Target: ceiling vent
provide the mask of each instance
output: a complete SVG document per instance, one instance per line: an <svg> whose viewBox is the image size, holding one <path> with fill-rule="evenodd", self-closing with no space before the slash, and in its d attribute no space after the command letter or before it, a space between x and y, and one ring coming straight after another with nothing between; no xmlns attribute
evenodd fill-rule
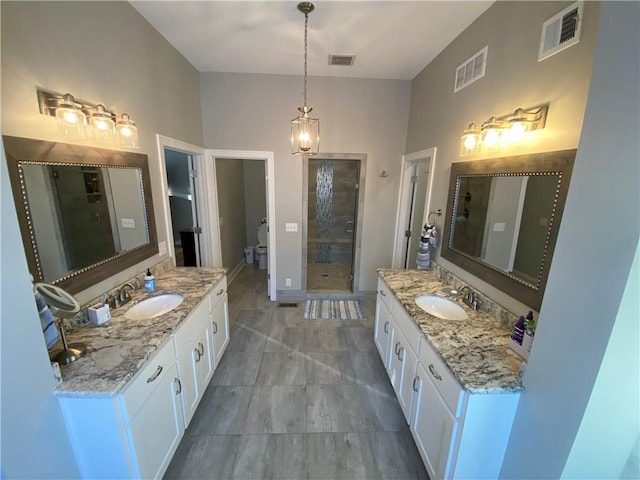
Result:
<svg viewBox="0 0 640 480"><path fill-rule="evenodd" d="M456 72L454 86L454 93L458 91L484 76L487 56L488 52L488 46L485 47L457 67Z"/></svg>
<svg viewBox="0 0 640 480"><path fill-rule="evenodd" d="M329 65L349 66L353 65L355 58L355 54L329 54Z"/></svg>
<svg viewBox="0 0 640 480"><path fill-rule="evenodd" d="M583 2L576 2L544 22L542 29L539 52L538 61L541 61L579 42L582 22Z"/></svg>

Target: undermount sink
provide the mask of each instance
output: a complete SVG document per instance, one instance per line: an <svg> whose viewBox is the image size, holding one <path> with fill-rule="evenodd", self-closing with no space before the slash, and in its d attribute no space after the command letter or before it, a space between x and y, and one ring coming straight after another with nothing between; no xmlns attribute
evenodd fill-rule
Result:
<svg viewBox="0 0 640 480"><path fill-rule="evenodd" d="M178 294L161 294L142 301L131 307L124 315L125 318L132 320L139 320L153 318L173 310L181 304L184 299L182 295Z"/></svg>
<svg viewBox="0 0 640 480"><path fill-rule="evenodd" d="M468 318L468 316L464 309L458 304L440 296L428 294L424 294L416 296L415 301L418 306L427 313L439 318L449 320L463 320Z"/></svg>

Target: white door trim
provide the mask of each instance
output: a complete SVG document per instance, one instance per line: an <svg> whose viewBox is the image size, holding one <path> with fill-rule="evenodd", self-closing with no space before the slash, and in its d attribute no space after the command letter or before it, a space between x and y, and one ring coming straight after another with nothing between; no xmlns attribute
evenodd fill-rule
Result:
<svg viewBox="0 0 640 480"><path fill-rule="evenodd" d="M411 178L414 165L417 160L429 159L429 174L428 191L426 201L426 207L424 211L425 222L431 209L431 198L433 189L434 177L433 172L435 168L436 160L437 147L426 149L408 154L402 155L400 185L397 208L395 232L392 261L392 268L404 268L403 246L406 242L405 231L406 226L409 220L409 209L411 201Z"/></svg>
<svg viewBox="0 0 640 480"><path fill-rule="evenodd" d="M269 226L268 239L268 252L269 296L271 301L275 301L277 297L276 252L275 186L275 175L274 152L266 151L229 150L207 149L205 155L207 160L204 166L204 176L208 179L207 200L207 222L214 237L219 265L221 265L221 259L219 219L219 211L218 206L215 162L215 158L258 160L264 160L266 165L267 187L267 222Z"/></svg>
<svg viewBox="0 0 640 480"><path fill-rule="evenodd" d="M175 249L173 243L173 237L170 207L168 196L168 184L164 151L165 148L176 151L182 152L192 156L194 165L197 170L201 170L203 165L203 159L205 152L204 148L158 134L156 136L158 155L160 160L161 186L162 208L161 213L165 220L166 231L165 232L168 251L170 256L175 259ZM200 216L199 221L203 229L203 234L200 238L201 266L218 266L211 254L212 250L212 241L211 237L207 235L206 219ZM199 208L202 206L206 210L206 185L201 177L197 177L193 180L196 185L196 197L195 201Z"/></svg>

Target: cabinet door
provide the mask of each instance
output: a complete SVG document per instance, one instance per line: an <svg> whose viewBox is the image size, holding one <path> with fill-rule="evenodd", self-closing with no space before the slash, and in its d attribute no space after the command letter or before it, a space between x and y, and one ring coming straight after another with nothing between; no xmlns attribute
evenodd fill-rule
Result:
<svg viewBox="0 0 640 480"><path fill-rule="evenodd" d="M177 370L175 362L159 380L158 384L135 416L128 425L127 429L133 451L133 457L137 459L138 477L148 479L162 477L175 451L184 432L184 425L180 398L181 386L177 376Z"/></svg>
<svg viewBox="0 0 640 480"><path fill-rule="evenodd" d="M457 422L438 393L436 388L422 364L418 364L416 371L416 387L417 391L413 404L410 427L419 451L427 467L430 478L437 479L450 478L451 460L458 427Z"/></svg>
<svg viewBox="0 0 640 480"><path fill-rule="evenodd" d="M212 348L214 363L214 368L216 368L225 350L230 338L229 331L228 299L226 293L224 293L224 297L218 302L211 313L212 333Z"/></svg>
<svg viewBox="0 0 640 480"><path fill-rule="evenodd" d="M213 374L214 364L212 345L212 325L207 323L206 327L202 329L196 339L194 347L194 366L196 379L196 383L198 391L198 396L202 397Z"/></svg>
<svg viewBox="0 0 640 480"><path fill-rule="evenodd" d="M401 393L403 373L404 363L404 358L406 358L406 341L402 333L391 317L390 328L391 341L390 344L390 357L388 369L388 374L397 396L400 397Z"/></svg>
<svg viewBox="0 0 640 480"><path fill-rule="evenodd" d="M403 362L402 375L398 397L399 402L408 423L410 423L412 411L412 404L415 396L414 388L417 388L417 381L414 383L418 361L418 358L412 348L403 346L399 353L402 364Z"/></svg>
<svg viewBox="0 0 640 480"><path fill-rule="evenodd" d="M383 300L378 295L376 306L376 310L374 334L374 341L378 350L385 367L388 371L390 357L390 353L389 349L391 336L390 331L391 315Z"/></svg>

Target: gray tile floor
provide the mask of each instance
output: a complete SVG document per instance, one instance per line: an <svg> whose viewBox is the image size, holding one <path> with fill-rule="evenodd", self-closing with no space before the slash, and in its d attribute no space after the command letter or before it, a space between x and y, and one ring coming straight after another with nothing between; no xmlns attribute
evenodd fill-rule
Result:
<svg viewBox="0 0 640 480"><path fill-rule="evenodd" d="M277 302L270 302L266 294L266 271L248 267L244 268L229 287L231 341L165 476L170 479L428 479L427 475L374 344L373 331L375 306L373 301L363 302L367 320L304 320L303 315L304 302L296 308L279 308Z"/></svg>

